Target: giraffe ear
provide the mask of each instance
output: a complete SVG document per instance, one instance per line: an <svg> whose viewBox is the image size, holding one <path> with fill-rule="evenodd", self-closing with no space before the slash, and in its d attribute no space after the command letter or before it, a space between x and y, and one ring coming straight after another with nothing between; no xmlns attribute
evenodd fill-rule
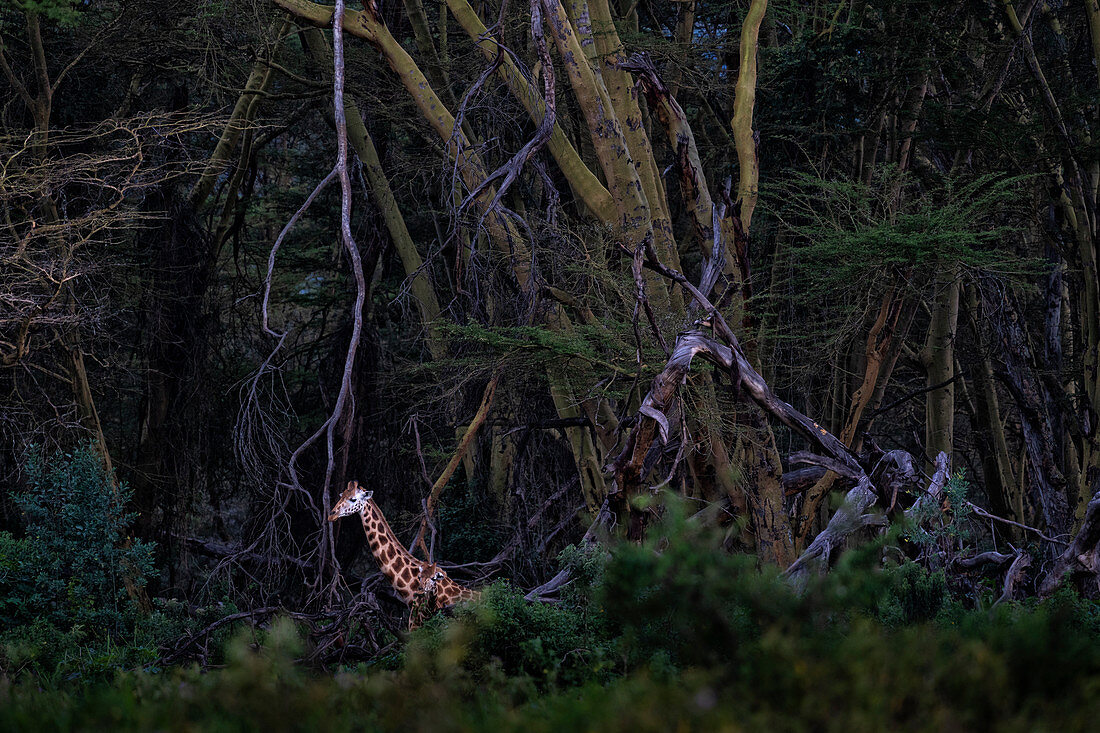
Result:
<svg viewBox="0 0 1100 733"><path fill-rule="evenodd" d="M373 491L372 490L370 491L366 491L364 495L364 500L368 500L372 499L373 495Z"/></svg>

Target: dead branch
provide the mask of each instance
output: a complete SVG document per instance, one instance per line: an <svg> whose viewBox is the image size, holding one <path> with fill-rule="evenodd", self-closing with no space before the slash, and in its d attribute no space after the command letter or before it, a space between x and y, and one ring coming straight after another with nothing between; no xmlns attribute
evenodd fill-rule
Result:
<svg viewBox="0 0 1100 733"><path fill-rule="evenodd" d="M866 526L886 523L882 515L866 514L879 500L879 494L874 489L871 479L863 475L854 489L850 490L841 506L833 516L826 527L810 544L798 559L785 571L785 576L798 587L804 587L812 569L822 573L828 566L833 550L838 547L854 532ZM915 477L912 457L904 451L891 451L881 458L871 474L883 485L893 487L889 496L896 498L898 487ZM949 460L945 453L940 453L936 461L937 470L922 498L931 503L937 500L947 480ZM906 514L913 517L924 505L919 498Z"/></svg>
<svg viewBox="0 0 1100 733"><path fill-rule="evenodd" d="M681 333L665 371L680 372L685 377L692 358L698 354L729 372L735 386L740 385L746 396L766 412L801 435L847 469L854 476L861 476L865 473L854 454L838 439L817 423L775 395L744 353L739 340L720 312L701 291L679 272L662 264L647 241L645 265L685 288L699 304L708 316L717 334L726 344L720 343L709 337L700 329L692 329Z"/></svg>
<svg viewBox="0 0 1100 733"><path fill-rule="evenodd" d="M798 559L783 573L797 588L803 588L812 571L823 572L828 566L833 550L844 542L850 534L864 527L878 522L878 518L864 513L878 501L878 496L873 489L869 478L863 475L855 488L848 492L841 506L833 516L824 530L818 534Z"/></svg>
<svg viewBox="0 0 1100 733"><path fill-rule="evenodd" d="M993 551L987 551L971 557L966 558L956 557L953 562L954 565L966 569L975 569L987 565L1001 566L1009 563L1015 559L1015 556Z"/></svg>
<svg viewBox="0 0 1100 733"><path fill-rule="evenodd" d="M508 161L483 179L466 197L458 209L460 213L497 181L501 182L489 205L485 207L481 215L482 220L495 208L518 176L526 162L549 142L556 122L555 74L545 39L543 19L543 3L547 0L531 0L531 33L541 66L544 85L545 113L532 138ZM501 66L506 50L498 41L498 55L479 80L479 85ZM461 108L457 119L461 120L462 114Z"/></svg>
<svg viewBox="0 0 1100 733"><path fill-rule="evenodd" d="M313 563L284 553L280 553L273 555L247 549L235 544L225 544L209 539L204 539L172 533L171 536L192 552L220 559L229 558L236 560L252 560L261 564L269 564L285 562L296 566L304 570L308 570L314 567Z"/></svg>
<svg viewBox="0 0 1100 733"><path fill-rule="evenodd" d="M936 469L930 482L927 491L920 495L914 504L905 512L906 516L916 521L925 512L938 505L949 477L949 471L950 459L944 451L937 456L935 463Z"/></svg>
<svg viewBox="0 0 1100 733"><path fill-rule="evenodd" d="M500 376L500 370L493 374L485 388L480 405L447 465L432 486L424 506L424 511L419 529L413 547L419 546L430 563L433 561L432 554L426 545L425 539L441 494L469 448L470 444L485 420L492 405Z"/></svg>
<svg viewBox="0 0 1100 733"><path fill-rule="evenodd" d="M825 474L827 470L820 466L813 465L803 468L784 471L781 480L786 496L792 496L806 491L818 482ZM793 459L789 463L794 464Z"/></svg>
<svg viewBox="0 0 1100 733"><path fill-rule="evenodd" d="M279 606L270 606L229 615L217 620L200 630L194 633L158 659L158 664L166 665L180 659L186 651L200 640L204 640L214 631L227 624L244 619L253 619L259 616L266 616L277 612L282 608Z"/></svg>
<svg viewBox="0 0 1100 733"><path fill-rule="evenodd" d="M571 568L564 568L550 580L528 592L525 596L526 601L548 601L544 597L556 591L571 581L572 573ZM613 517L609 507L609 503L606 498L596 517L578 544L583 549L588 549L595 543L597 534L600 529L610 525Z"/></svg>
<svg viewBox="0 0 1100 733"><path fill-rule="evenodd" d="M987 511L981 507L966 500L965 505L977 515L989 520L1017 527L1033 533L1048 542L1065 546L1069 546L1068 542L1049 536L1037 528L995 515Z"/></svg>
<svg viewBox="0 0 1100 733"><path fill-rule="evenodd" d="M1002 595L993 604L994 607L1007 600L1011 600L1016 586L1021 579L1025 571L1031 564L1031 559L1029 554L1025 552L1021 552L1016 555L1005 576Z"/></svg>
<svg viewBox="0 0 1100 733"><path fill-rule="evenodd" d="M826 456L821 456L805 451L798 451L789 455L789 462L792 464L807 464L851 478L858 478L858 474L841 462ZM816 472L823 475L822 471Z"/></svg>
<svg viewBox="0 0 1100 733"><path fill-rule="evenodd" d="M1055 560L1051 569L1043 579L1039 588L1039 597L1048 597L1063 583L1067 574L1083 574L1095 577L1100 575L1100 502L1100 478L1095 485L1095 491L1087 506L1084 519L1080 529L1064 552Z"/></svg>

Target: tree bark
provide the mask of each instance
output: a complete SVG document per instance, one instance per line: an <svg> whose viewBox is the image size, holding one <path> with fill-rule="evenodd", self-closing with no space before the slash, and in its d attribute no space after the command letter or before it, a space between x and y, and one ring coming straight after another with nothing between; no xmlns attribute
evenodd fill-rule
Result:
<svg viewBox="0 0 1100 733"><path fill-rule="evenodd" d="M1095 484L1092 499L1089 501L1081 527L1069 545L1055 561L1049 572L1040 583L1039 594L1043 598L1051 595L1064 581L1069 573L1091 575L1093 586L1090 590L1094 593L1097 589L1097 579L1100 575L1100 479Z"/></svg>
<svg viewBox="0 0 1100 733"><path fill-rule="evenodd" d="M1015 480L1001 416L999 401L994 382L994 372L990 356L991 346L981 325L982 317L975 285L971 284L966 287L966 295L968 323L979 352L972 374L972 380L975 386L976 438L981 448L984 484L991 508L996 515L1024 522L1022 496L1015 490Z"/></svg>
<svg viewBox="0 0 1100 733"><path fill-rule="evenodd" d="M1069 531L1070 514L1066 494L1064 476L1056 465L1053 433L1048 413L1053 404L1035 370L1033 354L1019 320L1018 312L1006 298L992 309L994 326L997 330L1002 360L1000 376L1020 411L1024 450L1030 470L1027 474L1030 497L1051 533L1057 535ZM1021 466L1021 480L1025 471Z"/></svg>
<svg viewBox="0 0 1100 733"><path fill-rule="evenodd" d="M737 194L740 204L740 219L745 230L749 232L758 194L759 165L756 140L752 125L756 91L757 69L757 55L759 31L767 8L767 0L751 0L741 31L738 75L735 90L734 110L731 125L736 143L739 163L739 179Z"/></svg>
<svg viewBox="0 0 1100 733"><path fill-rule="evenodd" d="M934 300L930 325L924 350L921 355L926 371L926 382L928 386L943 385L930 390L926 395L925 448L928 471L932 470L932 457L944 452L951 456L954 447L955 373L954 345L959 309L959 266L955 264L941 264L936 271Z"/></svg>

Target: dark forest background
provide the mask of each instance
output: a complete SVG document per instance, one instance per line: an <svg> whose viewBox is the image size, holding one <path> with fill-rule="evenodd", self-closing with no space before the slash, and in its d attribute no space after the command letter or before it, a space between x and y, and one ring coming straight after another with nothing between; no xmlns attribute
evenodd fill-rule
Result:
<svg viewBox="0 0 1100 733"><path fill-rule="evenodd" d="M116 668L237 664L322 698L290 661L396 670L386 695L468 696L446 659L522 701L570 685L593 684L623 704L652 693L712 723L713 670L756 669L779 700L804 654L827 660L805 680L880 653L851 647L853 628L891 649L942 645L943 655L897 663L958 666L944 623L1015 671L1013 699L1054 699L1095 681L1100 522L1100 297L1097 238L1100 8L1096 2L691 0L378 1L348 6L334 45L331 6L304 1L3 0L0 4L0 495L0 700L18 680L96 680ZM335 500L352 479L369 488L400 542L465 585L486 586L485 609L435 621L406 647L407 610L379 570L356 520L326 521ZM928 719L975 725L995 714L933 685L947 707ZM909 704L889 691L864 726L909 720ZM1029 688L1026 660L1069 670L1048 688ZM24 723L58 703L24 698ZM1020 703L1028 716L1085 707ZM859 706L840 688L819 706ZM383 728L412 712L373 710ZM793 639L780 655L768 629ZM1077 641L1041 646L1059 633Z"/></svg>

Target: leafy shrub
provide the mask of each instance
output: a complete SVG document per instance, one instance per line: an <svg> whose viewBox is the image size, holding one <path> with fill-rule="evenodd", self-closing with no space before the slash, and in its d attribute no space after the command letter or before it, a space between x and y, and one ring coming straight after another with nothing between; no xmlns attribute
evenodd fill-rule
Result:
<svg viewBox="0 0 1100 733"><path fill-rule="evenodd" d="M134 516L124 511L132 491L124 484L113 485L94 447L86 446L68 454L54 456L48 463L34 457L27 466L28 488L12 497L25 522L25 536L17 538L6 532L0 533L0 624L5 629L0 637L5 667L14 669L28 666L45 669L78 652L77 659L107 667L116 664L119 640L135 638L138 609L128 595L127 584L141 589L152 567L152 545L128 539L125 533ZM103 641L99 651L89 651Z"/></svg>
<svg viewBox="0 0 1100 733"><path fill-rule="evenodd" d="M681 504L668 498L664 521L650 531L647 541L639 545L622 544L613 550L602 573L602 584L596 589L595 600L604 611L628 666L647 664L659 667L712 666L736 659L745 639L758 636L766 619L787 616L800 601L791 588L776 582L774 571L757 572L754 558L722 552L716 531L688 520Z"/></svg>
<svg viewBox="0 0 1100 733"><path fill-rule="evenodd" d="M619 678L517 697L510 679L502 676L479 678L469 672L459 636L468 625L462 621L440 630L452 637L433 651L419 647L404 670L366 674L315 674L293 663L303 645L293 624L280 620L258 638L242 633L230 646L227 668L201 673L193 667L157 675L133 671L75 693L24 684L0 685L0 730L243 730L292 729L342 731L417 730L549 732L563 730L623 731L706 730L872 731L887 730L1089 730L1100 712L1100 657L1094 606L1065 592L1048 605L999 607L997 614L969 613L960 625L918 624L890 630L860 612L848 617L821 594L806 607L790 608L793 618L774 618L755 635L742 637L739 655L707 669L684 669L673 678L642 669ZM838 635L816 631L797 617L812 607L829 610L847 629Z"/></svg>
<svg viewBox="0 0 1100 733"><path fill-rule="evenodd" d="M109 685L98 682L78 689L0 680L0 730L257 730L261 729L518 731L775 729L796 731L961 730L1087 730L1094 726L1100 703L1100 607L1065 588L1045 603L1004 603L992 611L964 608L938 573L929 573L913 562L880 571L881 545L843 554L837 567L798 594L776 572L759 572L749 558L723 553L712 531L693 523L673 502L645 545L614 544L598 551L571 551L562 558L580 571L561 605L530 604L503 582L490 587L479 603L458 608L453 619L437 617L415 634L399 669L364 668L358 673L318 674L293 663L303 645L293 624L285 620L239 635L225 651L226 668L201 673L195 668L120 673Z"/></svg>
<svg viewBox="0 0 1100 733"><path fill-rule="evenodd" d="M887 570L887 588L879 605L878 616L884 625L893 628L918 623L932 621L951 604L951 600L946 578L943 572L930 573L915 562L907 562Z"/></svg>
<svg viewBox="0 0 1100 733"><path fill-rule="evenodd" d="M573 685L604 676L608 668L606 641L601 623L590 618L585 609L569 605L547 605L525 601L522 593L502 581L485 588L477 604L463 605L456 608L453 621L438 616L415 636L410 657L448 656L461 660L461 666L478 680L513 678L531 682L537 687Z"/></svg>
<svg viewBox="0 0 1100 733"><path fill-rule="evenodd" d="M946 510L936 507L928 507L922 516L918 516L910 523L905 532L905 538L923 549L934 550L941 544L969 540L971 534L969 521L972 511L967 501L972 489L964 471L960 470L950 476L943 490L943 504Z"/></svg>

